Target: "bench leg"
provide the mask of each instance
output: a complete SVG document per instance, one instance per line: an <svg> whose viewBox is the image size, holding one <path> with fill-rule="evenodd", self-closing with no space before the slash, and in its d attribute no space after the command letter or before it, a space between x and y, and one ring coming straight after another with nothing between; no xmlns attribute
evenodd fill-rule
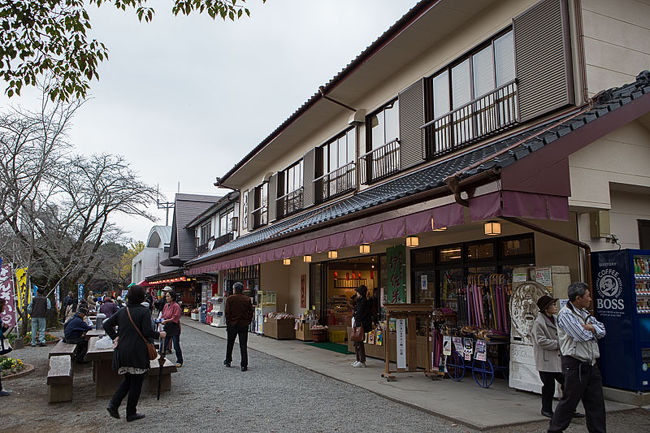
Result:
<svg viewBox="0 0 650 433"><path fill-rule="evenodd" d="M112 360L100 360L98 361L94 361L96 396L101 397L111 396L117 389L123 378L112 369Z"/></svg>
<svg viewBox="0 0 650 433"><path fill-rule="evenodd" d="M52 403L72 401L72 379L70 379L69 383L65 383L55 384L48 385L48 403Z"/></svg>

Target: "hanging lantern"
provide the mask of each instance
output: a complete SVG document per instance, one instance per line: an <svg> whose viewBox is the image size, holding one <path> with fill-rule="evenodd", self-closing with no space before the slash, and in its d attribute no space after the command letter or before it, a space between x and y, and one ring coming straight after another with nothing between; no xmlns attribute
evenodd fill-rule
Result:
<svg viewBox="0 0 650 433"><path fill-rule="evenodd" d="M335 250L331 250L333 251L328 251L328 258L331 259L336 259L338 256L338 252Z"/></svg>
<svg viewBox="0 0 650 433"><path fill-rule="evenodd" d="M359 248L359 252L362 254L366 254L370 253L370 244L361 244Z"/></svg>
<svg viewBox="0 0 650 433"><path fill-rule="evenodd" d="M303 257L303 261L306 263L310 263L312 260L312 256L310 255L304 255Z"/></svg>
<svg viewBox="0 0 650 433"><path fill-rule="evenodd" d="M484 224L484 231L485 235L492 236L500 235L501 233L501 225L499 222L495 221L489 221Z"/></svg>
<svg viewBox="0 0 650 433"><path fill-rule="evenodd" d="M361 279L361 274L360 271L357 275L358 279Z"/></svg>
<svg viewBox="0 0 650 433"><path fill-rule="evenodd" d="M284 264L282 265L289 266L291 263L291 259L289 258L285 258L286 259L283 259L282 263Z"/></svg>
<svg viewBox="0 0 650 433"><path fill-rule="evenodd" d="M346 272L346 280L349 280L350 278L349 272Z"/></svg>
<svg viewBox="0 0 650 433"><path fill-rule="evenodd" d="M406 237L406 246L409 247L418 247L419 245L419 240L418 236L412 235Z"/></svg>
<svg viewBox="0 0 650 433"><path fill-rule="evenodd" d="M335 271L333 273L335 279L339 278L338 277L338 273L339 272Z"/></svg>
<svg viewBox="0 0 650 433"><path fill-rule="evenodd" d="M374 279L374 270L371 270L370 273L370 279Z"/></svg>

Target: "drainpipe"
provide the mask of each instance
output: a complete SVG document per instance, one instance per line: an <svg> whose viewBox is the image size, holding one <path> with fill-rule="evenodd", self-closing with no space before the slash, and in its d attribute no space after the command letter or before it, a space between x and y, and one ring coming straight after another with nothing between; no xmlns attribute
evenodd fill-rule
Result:
<svg viewBox="0 0 650 433"><path fill-rule="evenodd" d="M527 228L534 231L573 245L584 250L585 256L585 278L593 299L593 293L591 269L591 248L588 244L581 241L572 239L544 228L537 225L516 217L500 216L502 220ZM457 203L465 207L469 208L469 204L468 200L461 197L462 190L459 187L459 181L458 176L451 176L445 180L449 188L454 194Z"/></svg>

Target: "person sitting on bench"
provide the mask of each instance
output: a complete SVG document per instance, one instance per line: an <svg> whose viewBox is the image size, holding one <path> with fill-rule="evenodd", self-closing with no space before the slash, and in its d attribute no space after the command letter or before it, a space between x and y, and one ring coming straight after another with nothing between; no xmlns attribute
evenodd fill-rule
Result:
<svg viewBox="0 0 650 433"><path fill-rule="evenodd" d="M77 351L75 359L76 359L77 363L85 363L84 358L88 348L88 344L83 335L85 332L93 328L85 322L85 318L88 313L87 308L80 306L77 312L65 325L64 332L64 343L77 344Z"/></svg>

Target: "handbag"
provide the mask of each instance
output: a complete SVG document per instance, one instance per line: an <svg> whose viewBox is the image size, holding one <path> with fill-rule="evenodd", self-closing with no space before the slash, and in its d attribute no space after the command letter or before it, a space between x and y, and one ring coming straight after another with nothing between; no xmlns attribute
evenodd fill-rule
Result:
<svg viewBox="0 0 650 433"><path fill-rule="evenodd" d="M364 331L363 327L352 327L351 335L350 336L350 340L354 342L360 342L364 340Z"/></svg>
<svg viewBox="0 0 650 433"><path fill-rule="evenodd" d="M12 351L13 349L10 344L8 340L8 339L3 338L1 339L0 340L0 355L4 355Z"/></svg>
<svg viewBox="0 0 650 433"><path fill-rule="evenodd" d="M147 348L147 353L150 360L154 360L158 357L158 353L154 345L145 338L140 330L135 324L130 314L129 308L127 306L126 311L127 309L127 314L131 323L145 343L145 344Z"/></svg>

